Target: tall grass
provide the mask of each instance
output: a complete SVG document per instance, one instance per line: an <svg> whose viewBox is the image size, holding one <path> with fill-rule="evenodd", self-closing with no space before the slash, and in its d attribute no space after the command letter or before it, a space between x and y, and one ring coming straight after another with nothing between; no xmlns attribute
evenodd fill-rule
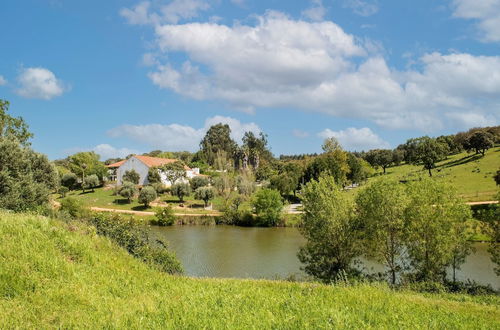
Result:
<svg viewBox="0 0 500 330"><path fill-rule="evenodd" d="M363 284L351 286L328 286L312 283L294 283L274 281L215 279L198 279L169 275L154 269L131 256L108 239L97 235L93 227L77 223L68 224L35 215L22 215L0 212L0 328L173 328L220 328L227 329L284 328L288 329L303 328L317 329L326 328L474 328L493 329L500 327L500 297L478 297L451 295L420 294L409 291L395 292L386 287Z"/></svg>

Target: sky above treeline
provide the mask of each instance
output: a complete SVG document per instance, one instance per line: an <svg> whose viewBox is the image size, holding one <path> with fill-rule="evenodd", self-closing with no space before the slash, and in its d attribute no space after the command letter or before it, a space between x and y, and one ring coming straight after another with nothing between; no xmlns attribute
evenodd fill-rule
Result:
<svg viewBox="0 0 500 330"><path fill-rule="evenodd" d="M208 127L220 122L229 124L238 143L245 131L265 132L274 155L320 152L323 138L336 137L347 150L366 150L376 148L392 148L412 137L449 134L479 126L499 125L500 119L500 0L314 0L308 1L262 0L94 0L81 1L59 0L2 0L0 6L0 98L11 101L11 113L25 118L34 133L33 147L53 159L64 157L74 152L92 150L104 159L159 149L173 151L196 151Z"/></svg>

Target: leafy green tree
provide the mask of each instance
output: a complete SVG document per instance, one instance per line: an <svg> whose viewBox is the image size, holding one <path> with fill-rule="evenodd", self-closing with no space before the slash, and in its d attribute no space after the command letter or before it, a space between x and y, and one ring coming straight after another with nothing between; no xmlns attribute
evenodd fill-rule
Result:
<svg viewBox="0 0 500 330"><path fill-rule="evenodd" d="M84 188L91 189L93 193L95 188L95 187L99 186L100 182L98 177L94 174L91 175L87 176L86 176L84 180L83 185L86 187Z"/></svg>
<svg viewBox="0 0 500 330"><path fill-rule="evenodd" d="M342 193L333 176L322 175L318 181L312 179L302 190L302 201L304 209L300 231L307 241L305 246L301 247L298 256L299 260L305 264L305 272L327 283L337 280L342 274L353 275L358 273L352 266L353 260L362 254L359 242L359 227L357 223L353 203L347 195Z"/></svg>
<svg viewBox="0 0 500 330"><path fill-rule="evenodd" d="M399 166L404 160L404 151L400 149L394 149L392 152L392 162L397 166Z"/></svg>
<svg viewBox="0 0 500 330"><path fill-rule="evenodd" d="M356 198L359 220L364 229L366 254L373 257L378 261L383 263L389 270L392 285L396 284L396 278L400 268L398 261L404 250L405 224L405 213L408 201L404 187L396 181L383 179L376 181L360 192Z"/></svg>
<svg viewBox="0 0 500 330"><path fill-rule="evenodd" d="M70 171L76 174L80 178L82 185L84 191L84 186L83 184L85 176L94 174L97 175L100 181L104 181L108 174L108 169L99 160L99 155L93 152L80 152L75 154L68 157L67 162Z"/></svg>
<svg viewBox="0 0 500 330"><path fill-rule="evenodd" d="M255 191L256 187L255 182L255 178L252 171L248 170L242 170L238 176L236 178L236 187L238 191L238 193L244 195L244 196L248 196L252 195Z"/></svg>
<svg viewBox="0 0 500 330"><path fill-rule="evenodd" d="M474 133L468 138L468 149L470 150L472 149L476 151L476 154L480 154L484 156L485 152L490 148L494 146L494 137L491 133L484 131L478 131Z"/></svg>
<svg viewBox="0 0 500 330"><path fill-rule="evenodd" d="M170 204L166 207L157 208L157 209L155 213L156 220L156 224L160 226L170 226L174 224L175 222L175 214Z"/></svg>
<svg viewBox="0 0 500 330"><path fill-rule="evenodd" d="M497 169L496 175L495 173L494 179L497 185L500 185L500 169L498 171Z"/></svg>
<svg viewBox="0 0 500 330"><path fill-rule="evenodd" d="M393 162L394 156L393 151L388 149L373 149L375 150L371 150L366 154L365 158L372 166L377 167L382 167L384 175L386 172L386 168L390 166Z"/></svg>
<svg viewBox="0 0 500 330"><path fill-rule="evenodd" d="M406 243L407 252L416 280L442 282L445 278L447 266L451 265L454 257L460 249L466 221L470 220L472 216L470 207L464 203L456 194L454 190L429 178L410 183L407 187L407 194L409 198L409 203L405 213Z"/></svg>
<svg viewBox="0 0 500 330"><path fill-rule="evenodd" d="M304 173L304 182L308 182L312 180L318 180L321 175L328 173L333 176L336 182L342 186L346 184L347 179L347 175L349 171L349 166L347 160L347 153L341 149L337 149L331 152L325 153L317 157L309 164Z"/></svg>
<svg viewBox="0 0 500 330"><path fill-rule="evenodd" d="M185 183L177 183L171 186L171 190L172 194L178 197L181 203L185 202L184 201L184 197L189 195L191 193L191 189L189 184Z"/></svg>
<svg viewBox="0 0 500 330"><path fill-rule="evenodd" d="M0 99L0 138L12 138L16 140L24 146L29 146L29 139L33 137L33 134L28 130L28 126L25 122L21 117L13 117L7 114L10 104L8 101Z"/></svg>
<svg viewBox="0 0 500 330"><path fill-rule="evenodd" d="M203 200L206 208L208 205L209 200L213 199L215 194L213 188L204 186L202 187L197 188L194 195L195 199L202 200Z"/></svg>
<svg viewBox="0 0 500 330"><path fill-rule="evenodd" d="M219 152L225 152L227 156L233 155L235 151L237 146L235 141L231 137L231 130L228 124L219 123L210 127L207 132L203 139L200 143L200 148L204 158L210 166L214 166L216 157Z"/></svg>
<svg viewBox="0 0 500 330"><path fill-rule="evenodd" d="M180 161L176 161L176 162L169 163L162 166L161 169L162 172L170 183L172 185L176 184L178 180L179 180L186 177L186 171L184 163Z"/></svg>
<svg viewBox="0 0 500 330"><path fill-rule="evenodd" d="M65 198L67 193L69 192L69 188L68 188L65 186L61 186L58 190L58 192L61 196L61 198Z"/></svg>
<svg viewBox="0 0 500 330"><path fill-rule="evenodd" d="M70 190L74 188L76 186L78 179L76 175L76 174L70 172L63 175L61 179L61 185L68 188Z"/></svg>
<svg viewBox="0 0 500 330"><path fill-rule="evenodd" d="M0 138L0 208L8 209L18 211L30 210L48 203L50 193L58 187L59 183L58 175L54 165L48 160L46 156L32 151L29 147L21 145L16 139L4 138Z"/></svg>
<svg viewBox="0 0 500 330"><path fill-rule="evenodd" d="M330 137L330 138L325 139L322 146L322 151L323 149L324 153L330 153L334 152L338 150L343 150L338 140L334 137Z"/></svg>
<svg viewBox="0 0 500 330"><path fill-rule="evenodd" d="M209 182L208 177L202 176L195 176L197 177L193 177L190 181L191 187L193 191L197 191L195 190L201 187L204 187L209 185Z"/></svg>
<svg viewBox="0 0 500 330"><path fill-rule="evenodd" d="M133 169L125 171L125 172L122 178L122 182L130 182L136 185L139 184L140 176L140 174L136 171Z"/></svg>
<svg viewBox="0 0 500 330"><path fill-rule="evenodd" d="M252 205L254 208L258 219L261 224L267 226L276 226L280 220L281 214L283 207L283 203L280 195L278 191L271 189L263 188L265 189L261 189L255 193L252 199Z"/></svg>
<svg viewBox="0 0 500 330"><path fill-rule="evenodd" d="M349 167L349 171L347 175L347 178L351 183L360 184L368 179L368 177L372 175L374 170L368 162L361 158L356 157L353 153L348 153L347 163Z"/></svg>
<svg viewBox="0 0 500 330"><path fill-rule="evenodd" d="M149 207L149 204L157 198L157 194L155 189L151 186L145 186L140 191L138 199L139 203L144 204L145 207Z"/></svg>
<svg viewBox="0 0 500 330"><path fill-rule="evenodd" d="M286 197L288 194L296 189L298 183L296 179L292 176L288 175L288 173L284 172L285 173L278 174L272 177L271 178L270 183L270 187L280 192L281 196Z"/></svg>
<svg viewBox="0 0 500 330"><path fill-rule="evenodd" d="M253 132L249 131L244 134L242 141L243 143L239 151L240 151L240 156L242 159L243 165L243 169L246 169L248 165L251 165L254 169L258 169L262 158L270 159L272 156L270 152L267 148L267 136L261 131L258 138Z"/></svg>
<svg viewBox="0 0 500 330"><path fill-rule="evenodd" d="M429 176L433 176L431 170L435 167L437 162L444 159L448 154L448 149L447 145L439 142L435 139L426 136L418 139L414 139L413 143L415 148L415 153L409 161L409 163L416 164L423 164L424 168L428 170Z"/></svg>
<svg viewBox="0 0 500 330"><path fill-rule="evenodd" d="M127 199L128 203L131 203L132 199L137 193L137 188L135 184L131 182L125 181L119 189L118 194L119 192L119 195Z"/></svg>
<svg viewBox="0 0 500 330"><path fill-rule="evenodd" d="M149 184L161 183L161 175L160 175L158 167L150 167L148 171L148 180Z"/></svg>

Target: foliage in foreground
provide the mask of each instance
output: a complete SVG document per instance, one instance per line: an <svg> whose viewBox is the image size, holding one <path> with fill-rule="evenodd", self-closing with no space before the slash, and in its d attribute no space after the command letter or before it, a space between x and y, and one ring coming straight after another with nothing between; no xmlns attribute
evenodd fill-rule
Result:
<svg viewBox="0 0 500 330"><path fill-rule="evenodd" d="M473 328L494 329L500 327L499 300L497 296L473 296L442 294L419 294L408 291L396 292L385 287L362 284L350 286L328 286L315 283L294 283L273 281L206 279L197 279L167 275L145 265L102 237L96 236L92 228L79 223L67 224L37 216L4 213L0 214L0 237L8 238L0 241L0 328L205 328L233 328L237 329L260 328Z"/></svg>

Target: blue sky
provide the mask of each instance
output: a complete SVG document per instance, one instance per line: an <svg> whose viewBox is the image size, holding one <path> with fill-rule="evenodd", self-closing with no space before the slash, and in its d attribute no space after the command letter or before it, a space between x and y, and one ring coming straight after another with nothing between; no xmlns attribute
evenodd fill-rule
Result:
<svg viewBox="0 0 500 330"><path fill-rule="evenodd" d="M500 0L401 1L367 0L258 1L250 0L174 0L128 1L4 0L0 6L0 97L11 101L11 112L26 119L35 135L32 147L55 160L77 151L94 150L105 158L159 149L195 151L206 129L217 122L229 123L237 140L247 130L266 132L274 155L318 152L324 137L335 136L349 150L395 147L412 136L449 134L475 126L498 125L500 120Z"/></svg>

